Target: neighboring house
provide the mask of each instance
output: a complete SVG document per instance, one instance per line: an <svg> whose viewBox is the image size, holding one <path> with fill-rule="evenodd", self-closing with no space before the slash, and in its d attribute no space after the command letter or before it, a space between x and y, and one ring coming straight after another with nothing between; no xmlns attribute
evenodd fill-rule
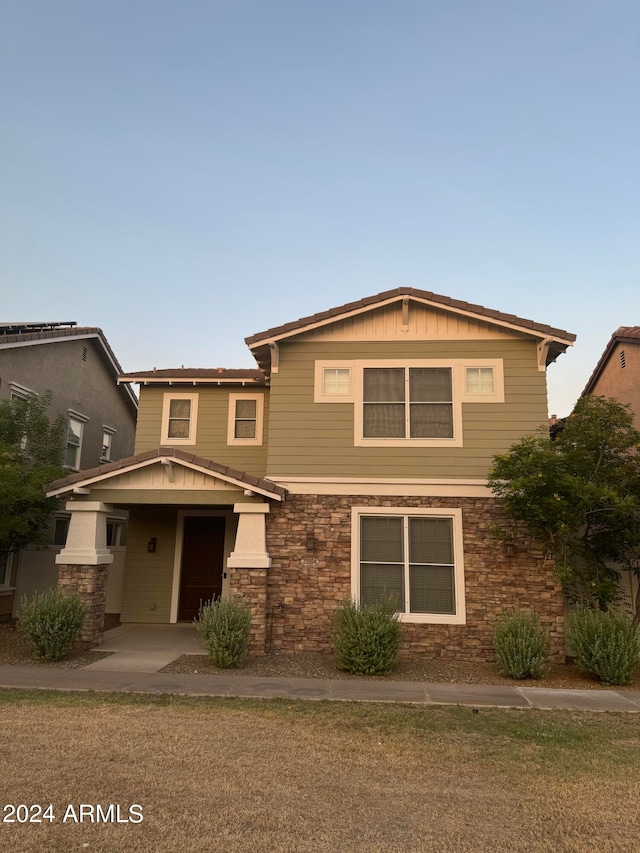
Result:
<svg viewBox="0 0 640 853"><path fill-rule="evenodd" d="M630 406L634 413L636 429L640 429L640 326L619 327L613 334L580 396L591 395L610 397ZM638 599L638 578L629 572L622 572L621 585L625 598L630 608L634 609L634 604Z"/></svg>
<svg viewBox="0 0 640 853"><path fill-rule="evenodd" d="M34 322L30 323L0 323L0 399L26 398L49 391L53 394L49 412L52 419L62 415L68 424L64 463L69 472L101 465L131 454L134 446L137 400L129 386L119 386L116 379L122 370L101 329L90 327L78 327L74 322ZM12 556L0 579L0 618L15 614L22 596L56 585L58 572L54 559L65 541L70 515L62 510L52 521L51 532L52 548L42 551L23 551ZM110 541L118 546L119 528L125 516L117 512L110 520Z"/></svg>
<svg viewBox="0 0 640 853"><path fill-rule="evenodd" d="M612 336L586 385L581 396L592 395L611 397L622 403L629 404L634 412L636 419L636 425L640 430L640 325L629 327L620 327Z"/></svg>
<svg viewBox="0 0 640 853"><path fill-rule="evenodd" d="M526 540L504 544L491 530L506 519L486 483L492 457L547 421L546 368L576 340L572 333L413 288L399 288L262 332L245 339L260 369L244 370L179 368L125 374L120 381L141 384L135 456L49 484L49 494L68 496L72 521L66 549L59 555L62 585L75 584L78 577L100 591L111 555L105 543L104 519L119 506L131 510L121 610L122 622L168 623L193 620L202 602L219 595L243 596L253 608L252 652L325 650L330 648L333 610L350 595L371 603L385 593L396 595L405 638L404 653L477 659L492 658L491 625L505 606L535 608L551 632L554 654L563 654L563 596L554 574ZM88 643L99 639L100 609L97 605L83 636Z"/></svg>

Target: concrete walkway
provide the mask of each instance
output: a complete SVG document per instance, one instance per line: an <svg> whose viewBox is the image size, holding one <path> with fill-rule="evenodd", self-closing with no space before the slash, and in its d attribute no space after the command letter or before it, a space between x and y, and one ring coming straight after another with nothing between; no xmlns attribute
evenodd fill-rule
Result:
<svg viewBox="0 0 640 853"><path fill-rule="evenodd" d="M110 656L88 665L84 669L93 672L125 672L148 673L158 672L170 663L185 654L206 654L202 640L196 629L189 624L153 625L125 624L104 633L103 642L95 651L112 652Z"/></svg>
<svg viewBox="0 0 640 853"><path fill-rule="evenodd" d="M343 701L405 703L425 705L459 705L476 707L527 708L562 710L608 711L640 713L640 691L586 690L558 690L542 688L391 681L373 681L361 679L316 679L255 677L230 674L220 675L178 674L132 671L99 671L92 665L83 669L50 668L39 666L6 666L0 666L0 687L77 691L167 694L194 696L254 698L267 699L274 698Z"/></svg>

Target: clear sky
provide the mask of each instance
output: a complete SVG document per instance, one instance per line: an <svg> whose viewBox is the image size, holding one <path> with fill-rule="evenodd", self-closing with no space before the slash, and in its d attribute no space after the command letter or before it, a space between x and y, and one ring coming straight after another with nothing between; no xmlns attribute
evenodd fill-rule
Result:
<svg viewBox="0 0 640 853"><path fill-rule="evenodd" d="M640 3L636 0L182 0L0 0L1 155L1 321L70 320L103 328L125 371L178 366L255 367L243 339L254 332L397 286L415 286L575 332L578 343L549 370L550 411L567 415L615 328L640 323Z"/></svg>

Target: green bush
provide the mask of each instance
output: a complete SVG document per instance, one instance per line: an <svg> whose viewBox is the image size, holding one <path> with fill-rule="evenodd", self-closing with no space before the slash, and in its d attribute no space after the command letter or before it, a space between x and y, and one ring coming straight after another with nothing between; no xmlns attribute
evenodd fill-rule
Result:
<svg viewBox="0 0 640 853"><path fill-rule="evenodd" d="M226 598L208 603L202 607L195 625L202 636L209 655L215 665L221 668L239 667L246 656L251 628L251 613L247 604L242 600Z"/></svg>
<svg viewBox="0 0 640 853"><path fill-rule="evenodd" d="M386 598L373 605L367 605L348 600L342 603L336 611L334 622L334 656L338 668L356 675L376 675L390 672L397 661L401 642L401 629L396 612L395 599Z"/></svg>
<svg viewBox="0 0 640 853"><path fill-rule="evenodd" d="M22 599L17 623L38 656L47 661L59 660L64 657L79 634L85 614L85 607L78 593L74 591L65 591L55 588L36 595L29 601L26 596Z"/></svg>
<svg viewBox="0 0 640 853"><path fill-rule="evenodd" d="M568 626L568 640L574 652L578 666L586 672L596 676L605 684L624 685L630 683L634 672L640 665L640 637L638 628L625 614L611 610L604 612L580 607L570 616Z"/></svg>
<svg viewBox="0 0 640 853"><path fill-rule="evenodd" d="M536 613L513 609L504 611L494 627L493 642L497 657L498 668L503 675L516 679L541 678L544 674L548 663L549 645L548 638Z"/></svg>

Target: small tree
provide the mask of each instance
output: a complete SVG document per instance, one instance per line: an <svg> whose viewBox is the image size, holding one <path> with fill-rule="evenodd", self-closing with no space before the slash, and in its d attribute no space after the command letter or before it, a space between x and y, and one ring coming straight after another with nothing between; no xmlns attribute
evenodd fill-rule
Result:
<svg viewBox="0 0 640 853"><path fill-rule="evenodd" d="M633 426L633 415L629 408L609 398L587 396L580 399L553 442L546 428L524 438L503 455L495 457L489 480L494 493L503 500L507 513L513 521L523 523L552 561L567 591L574 599L605 610L618 594L619 567L638 572L634 560L640 549L640 434ZM640 602L636 602L636 616L640 615Z"/></svg>
<svg viewBox="0 0 640 853"><path fill-rule="evenodd" d="M40 396L32 396L25 400L17 399L0 401L0 566L4 566L11 553L27 547L44 547L47 543L44 533L51 516L59 504L59 500L46 497L43 488L46 483L64 475L62 464L66 431L66 425L62 416L51 423L47 414L52 395L48 393Z"/></svg>

